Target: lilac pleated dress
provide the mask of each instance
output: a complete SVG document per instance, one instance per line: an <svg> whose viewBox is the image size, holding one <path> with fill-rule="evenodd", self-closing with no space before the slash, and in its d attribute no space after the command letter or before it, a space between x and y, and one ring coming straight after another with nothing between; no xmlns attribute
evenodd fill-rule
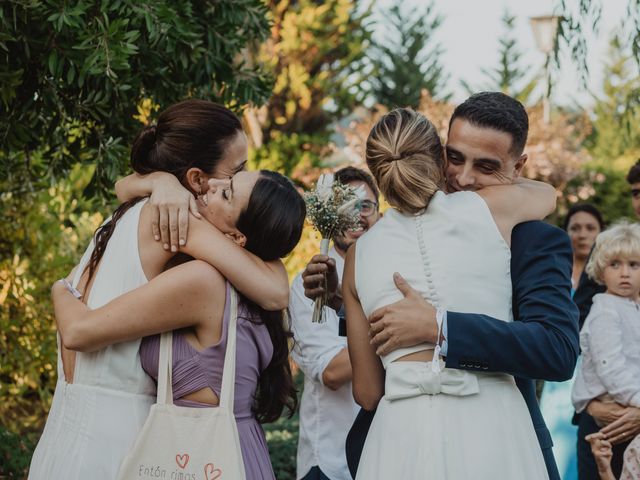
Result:
<svg viewBox="0 0 640 480"><path fill-rule="evenodd" d="M266 326L250 312L239 297L238 307L234 414L236 418L247 480L275 479L263 430L252 411L259 375L270 363L273 352L273 346ZM209 387L219 396L222 382L223 362L226 350L229 319L230 295L228 283L221 340L216 344L201 351L197 350L187 342L181 331L173 331L173 368L172 377L174 401L175 405L204 408L212 406L182 399L186 395ZM143 369L157 382L160 339L159 335L143 338L140 348L140 356Z"/></svg>

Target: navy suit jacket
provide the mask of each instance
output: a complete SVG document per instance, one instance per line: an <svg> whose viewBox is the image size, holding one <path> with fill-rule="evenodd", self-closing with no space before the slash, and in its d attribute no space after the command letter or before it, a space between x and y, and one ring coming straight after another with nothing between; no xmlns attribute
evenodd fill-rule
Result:
<svg viewBox="0 0 640 480"><path fill-rule="evenodd" d="M579 351L578 310L571 298L572 249L569 239L564 231L543 222L537 221L520 224L512 232L511 274L513 289L513 311L516 322L506 322L480 314L447 312L447 348L446 367L475 371L503 372L513 375L528 407L551 480L560 479L551 448L553 444L537 403L534 380L564 381L572 377ZM347 438L346 452L350 470L354 477L369 426L375 413L361 410Z"/></svg>

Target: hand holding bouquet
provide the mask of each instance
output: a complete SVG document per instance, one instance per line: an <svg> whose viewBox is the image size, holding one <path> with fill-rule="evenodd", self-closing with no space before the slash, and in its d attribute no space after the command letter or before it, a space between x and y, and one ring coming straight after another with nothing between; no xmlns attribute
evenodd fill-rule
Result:
<svg viewBox="0 0 640 480"><path fill-rule="evenodd" d="M356 188L334 181L333 174L324 174L319 177L315 190L305 193L305 198L308 218L321 235L320 253L324 255L328 254L330 239L337 235L341 235L348 230L356 229L360 222L358 203L365 195L363 187ZM316 299L312 321L318 323L324 323L324 307L327 303L327 286L325 277L324 293Z"/></svg>

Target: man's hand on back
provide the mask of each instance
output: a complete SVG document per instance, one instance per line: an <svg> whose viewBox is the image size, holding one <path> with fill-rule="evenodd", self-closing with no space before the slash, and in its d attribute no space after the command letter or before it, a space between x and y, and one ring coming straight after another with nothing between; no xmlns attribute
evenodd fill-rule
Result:
<svg viewBox="0 0 640 480"><path fill-rule="evenodd" d="M316 255L310 260L302 274L302 278L305 296L313 300L323 294L324 290L324 276L326 273L327 283L327 290L328 306L337 311L339 310L343 302L341 288L336 270L335 260L325 255Z"/></svg>
<svg viewBox="0 0 640 480"><path fill-rule="evenodd" d="M407 347L423 343L436 343L437 332L436 309L431 305L414 289L406 282L400 274L396 273L394 277L394 283L404 296L402 300L381 308L373 312L369 318L370 326L371 344L375 346L377 355L384 355L403 347Z"/></svg>

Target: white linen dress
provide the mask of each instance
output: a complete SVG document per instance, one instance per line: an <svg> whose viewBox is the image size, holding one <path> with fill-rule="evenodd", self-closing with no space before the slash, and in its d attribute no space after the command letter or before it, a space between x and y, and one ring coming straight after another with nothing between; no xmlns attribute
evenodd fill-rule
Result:
<svg viewBox="0 0 640 480"><path fill-rule="evenodd" d="M155 400L155 385L142 368L138 352L140 340L116 344L94 352L77 352L73 383L67 383L64 376L60 352L58 356L58 380L48 418L42 435L32 458L29 475L29 480L115 480L121 461L132 445L148 414L149 408ZM98 308L113 299L147 282L138 254L138 227L141 208L146 201L141 201L129 209L118 222L96 273L87 303L90 308ZM93 242L84 253L74 280L76 286L93 249Z"/></svg>
<svg viewBox="0 0 640 480"><path fill-rule="evenodd" d="M444 368L437 374L430 362L396 361L403 355L435 347L424 344L409 348L403 348L381 358L386 371L385 394L381 400L367 437L357 473L357 479L499 480L504 479L539 480L548 478L544 460L526 404L511 375L497 373L480 373ZM434 306L451 311L485 314L504 321L512 321L511 304L510 249L502 237L484 200L474 192L461 192L448 195L438 191L424 214L410 216L391 210L366 234L357 241L356 249L355 284L364 312L368 316L376 309L399 300L402 296L393 283L393 273L398 272Z"/></svg>

